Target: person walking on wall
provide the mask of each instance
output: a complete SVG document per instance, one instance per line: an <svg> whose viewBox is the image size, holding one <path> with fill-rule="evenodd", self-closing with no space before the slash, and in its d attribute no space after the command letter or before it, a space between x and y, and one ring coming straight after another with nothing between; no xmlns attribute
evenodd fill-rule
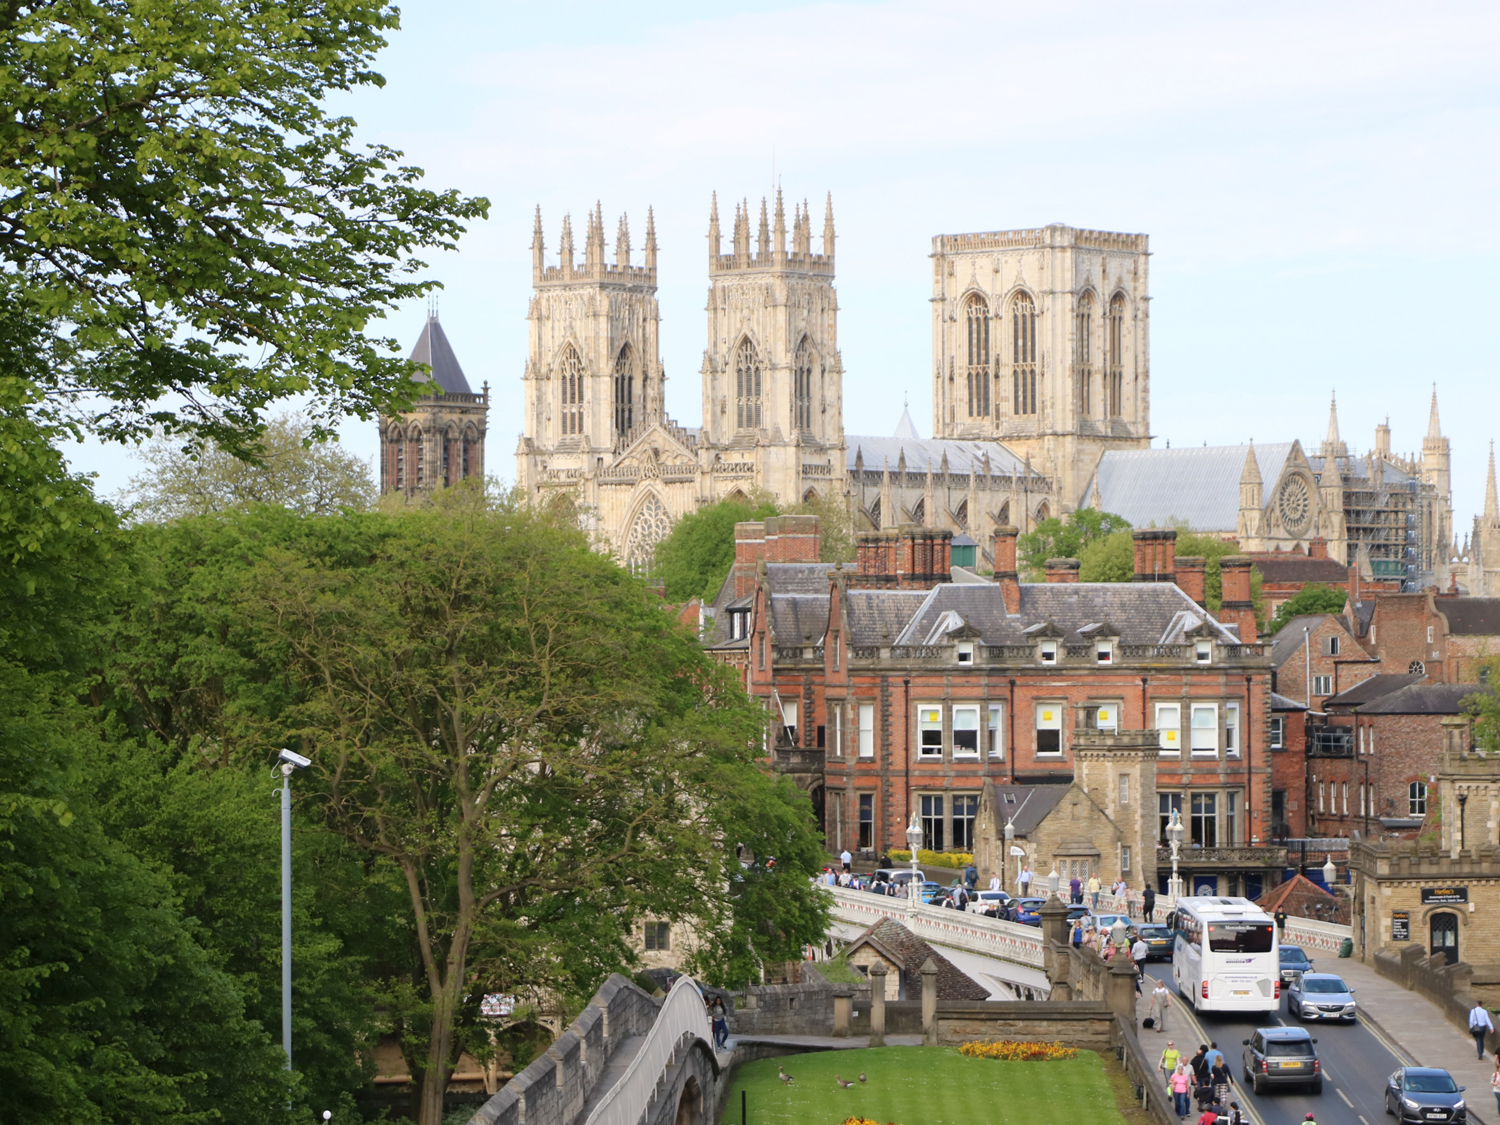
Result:
<svg viewBox="0 0 1500 1125"><path fill-rule="evenodd" d="M1142 896L1142 910L1143 920L1147 923L1152 923L1154 919L1154 911L1156 894L1153 888L1149 886L1144 888Z"/></svg>
<svg viewBox="0 0 1500 1125"><path fill-rule="evenodd" d="M1164 1031L1165 1015L1170 1003L1170 994L1163 980L1157 980L1155 987L1151 995L1148 1013L1153 1021L1155 1031L1159 1033ZM1497 1074L1500 1074L1500 1061L1497 1061ZM1168 1050L1175 1050L1169 1042Z"/></svg>
<svg viewBox="0 0 1500 1125"><path fill-rule="evenodd" d="M1469 1014L1468 1024L1475 1041L1478 1059L1482 1061L1485 1053L1484 1049L1486 1035L1494 1030L1494 1025L1489 1013L1477 999Z"/></svg>

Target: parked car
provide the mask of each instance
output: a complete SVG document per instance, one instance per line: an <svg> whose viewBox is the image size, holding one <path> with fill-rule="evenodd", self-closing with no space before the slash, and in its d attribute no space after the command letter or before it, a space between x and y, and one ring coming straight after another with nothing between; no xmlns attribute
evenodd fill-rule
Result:
<svg viewBox="0 0 1500 1125"><path fill-rule="evenodd" d="M1289 982L1294 974L1314 971L1313 963L1299 946L1291 945L1280 945L1279 950L1281 978L1283 982Z"/></svg>
<svg viewBox="0 0 1500 1125"><path fill-rule="evenodd" d="M1175 935L1168 927L1158 924L1142 924L1137 927L1139 936L1148 946L1147 960L1172 959L1175 942Z"/></svg>
<svg viewBox="0 0 1500 1125"><path fill-rule="evenodd" d="M1018 919L1021 923L1034 926L1040 926L1041 922L1039 911L1046 900L1042 898L1021 898L1016 904Z"/></svg>
<svg viewBox="0 0 1500 1125"><path fill-rule="evenodd" d="M1293 976L1286 989L1288 1013L1304 1020L1333 1020L1355 1022L1357 1017L1353 992L1339 976L1326 973L1305 972Z"/></svg>
<svg viewBox="0 0 1500 1125"><path fill-rule="evenodd" d="M891 868L877 869L872 875L878 881L894 883L904 885L913 879L913 873L911 867ZM918 875L923 879L927 878L926 874L919 871Z"/></svg>
<svg viewBox="0 0 1500 1125"><path fill-rule="evenodd" d="M986 913L995 908L1003 908L1008 906L1012 898L1006 891L977 890L972 892L968 910L974 913Z"/></svg>
<svg viewBox="0 0 1500 1125"><path fill-rule="evenodd" d="M922 903L933 904L939 895L945 893L946 889L936 882L929 880L923 882L920 893Z"/></svg>
<svg viewBox="0 0 1500 1125"><path fill-rule="evenodd" d="M1119 913L1095 913L1091 911L1092 924L1095 928L1105 931L1111 931L1116 920L1121 920L1125 923L1127 937L1133 941L1136 928L1136 924L1128 915Z"/></svg>
<svg viewBox="0 0 1500 1125"><path fill-rule="evenodd" d="M1285 1027L1258 1028L1249 1039L1243 1040L1242 1068L1244 1080L1252 1085L1255 1093L1259 1094L1272 1087L1291 1085L1305 1085L1314 1093L1322 1093L1321 1066L1314 1049L1317 1042L1305 1029Z"/></svg>
<svg viewBox="0 0 1500 1125"><path fill-rule="evenodd" d="M1462 1094L1466 1087L1457 1085L1448 1071L1439 1068L1407 1067L1395 1071L1388 1079L1385 1094L1385 1109L1401 1122L1467 1122L1467 1112Z"/></svg>

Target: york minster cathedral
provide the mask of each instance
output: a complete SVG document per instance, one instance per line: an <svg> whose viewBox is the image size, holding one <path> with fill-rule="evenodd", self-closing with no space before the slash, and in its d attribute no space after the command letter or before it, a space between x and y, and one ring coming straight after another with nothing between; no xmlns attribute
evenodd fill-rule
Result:
<svg viewBox="0 0 1500 1125"><path fill-rule="evenodd" d="M834 212L827 198L818 235L808 203L786 206L779 190L773 201L735 203L724 232L716 195L708 219L706 342L701 370L702 425L681 427L666 414L657 299L657 242L650 211L638 254L625 216L618 221L611 260L601 207L587 214L580 261L569 216L562 219L556 259L549 259L540 209L534 221L523 418L516 456L516 483L533 498L566 491L582 506L600 542L639 569L678 517L723 498L768 493L786 506L818 498L843 500L859 532L920 525L972 536L983 561L997 525L1029 530L1040 520L1085 506L1120 513L1137 526L1178 524L1239 539L1248 552L1320 552L1410 588L1457 581L1474 593L1500 594L1500 514L1496 514L1493 456L1485 512L1460 546L1451 505L1447 442L1439 430L1436 395L1421 458L1392 454L1388 426L1365 456L1350 455L1331 417L1329 435L1318 448L1285 443L1152 449L1150 429L1148 236L1055 226L932 238L932 438L922 439L905 412L891 435L851 436L843 428L844 370L838 344ZM406 415L381 420L381 488L410 494L483 473L488 391L474 395L434 314L413 353L442 392L418 399Z"/></svg>

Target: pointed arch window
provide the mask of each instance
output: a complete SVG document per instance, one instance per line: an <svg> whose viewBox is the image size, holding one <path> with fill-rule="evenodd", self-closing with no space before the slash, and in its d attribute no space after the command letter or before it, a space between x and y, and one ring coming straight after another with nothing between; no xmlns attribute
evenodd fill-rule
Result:
<svg viewBox="0 0 1500 1125"><path fill-rule="evenodd" d="M1118 293L1111 298L1108 316L1108 371L1107 402L1109 417L1123 417L1123 382L1124 362L1123 329L1125 317L1125 296Z"/></svg>
<svg viewBox="0 0 1500 1125"><path fill-rule="evenodd" d="M456 468L455 447L459 444L457 432L451 428L443 435L442 456L442 480L445 487L454 483L456 479L454 473Z"/></svg>
<svg viewBox="0 0 1500 1125"><path fill-rule="evenodd" d="M393 472L394 484L397 489L405 488L406 482L406 435L399 430L392 433L393 460Z"/></svg>
<svg viewBox="0 0 1500 1125"><path fill-rule="evenodd" d="M462 446L462 462L461 469L462 479L467 479L478 472L477 453L477 433L472 426L465 429Z"/></svg>
<svg viewBox="0 0 1500 1125"><path fill-rule="evenodd" d="M735 352L736 408L737 430L760 429L762 420L762 370L760 357L754 343L748 337L741 340Z"/></svg>
<svg viewBox="0 0 1500 1125"><path fill-rule="evenodd" d="M413 427L409 435L413 453L412 457L413 469L413 485L418 488L424 487L426 483L425 476L425 444L420 428Z"/></svg>
<svg viewBox="0 0 1500 1125"><path fill-rule="evenodd" d="M965 304L967 331L967 373L968 413L971 418L984 418L990 415L990 311L987 300L979 294L972 294Z"/></svg>
<svg viewBox="0 0 1500 1125"><path fill-rule="evenodd" d="M635 378L632 349L628 343L620 349L615 362L613 376L614 426L616 436L621 437L628 433L634 425Z"/></svg>
<svg viewBox="0 0 1500 1125"><path fill-rule="evenodd" d="M812 418L813 352L808 338L804 336L798 345L794 362L794 400L793 405L794 424L797 429L806 431L812 429Z"/></svg>
<svg viewBox="0 0 1500 1125"><path fill-rule="evenodd" d="M1033 415L1037 413L1036 332L1036 311L1034 302L1030 295L1024 292L1017 295L1012 303L1013 365L1013 413L1017 415Z"/></svg>
<svg viewBox="0 0 1500 1125"><path fill-rule="evenodd" d="M1075 367L1077 383L1078 409L1080 417L1090 417L1093 407L1092 397L1093 385L1092 344L1091 336L1095 302L1092 292L1085 291L1080 298L1075 316Z"/></svg>
<svg viewBox="0 0 1500 1125"><path fill-rule="evenodd" d="M584 365L576 349L570 344L565 349L561 359L561 395L562 433L564 437L583 433L585 370Z"/></svg>

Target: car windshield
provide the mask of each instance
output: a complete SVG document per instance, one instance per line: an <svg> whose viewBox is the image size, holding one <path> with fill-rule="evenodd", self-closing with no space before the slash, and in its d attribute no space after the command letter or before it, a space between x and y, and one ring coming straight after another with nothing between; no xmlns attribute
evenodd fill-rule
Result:
<svg viewBox="0 0 1500 1125"><path fill-rule="evenodd" d="M1210 923L1207 927L1210 949L1214 952L1262 953L1271 951L1274 939L1274 929L1271 923L1247 922Z"/></svg>
<svg viewBox="0 0 1500 1125"><path fill-rule="evenodd" d="M1458 1088L1449 1074L1410 1074L1406 1075L1405 1086L1408 1091L1422 1093L1456 1093Z"/></svg>
<svg viewBox="0 0 1500 1125"><path fill-rule="evenodd" d="M1312 1054L1311 1044L1309 1040L1266 1040L1265 1053L1267 1057L1305 1057Z"/></svg>
<svg viewBox="0 0 1500 1125"><path fill-rule="evenodd" d="M1164 926L1154 925L1144 925L1138 928L1142 936L1149 940L1161 938L1162 939L1169 937L1171 933Z"/></svg>
<svg viewBox="0 0 1500 1125"><path fill-rule="evenodd" d="M1343 994L1349 991L1342 979L1334 978L1321 979L1304 977L1301 983L1304 992L1309 993L1334 994Z"/></svg>
<svg viewBox="0 0 1500 1125"><path fill-rule="evenodd" d="M1295 946L1288 946L1284 945L1280 947L1280 960L1283 962L1303 962L1307 960L1302 950Z"/></svg>

